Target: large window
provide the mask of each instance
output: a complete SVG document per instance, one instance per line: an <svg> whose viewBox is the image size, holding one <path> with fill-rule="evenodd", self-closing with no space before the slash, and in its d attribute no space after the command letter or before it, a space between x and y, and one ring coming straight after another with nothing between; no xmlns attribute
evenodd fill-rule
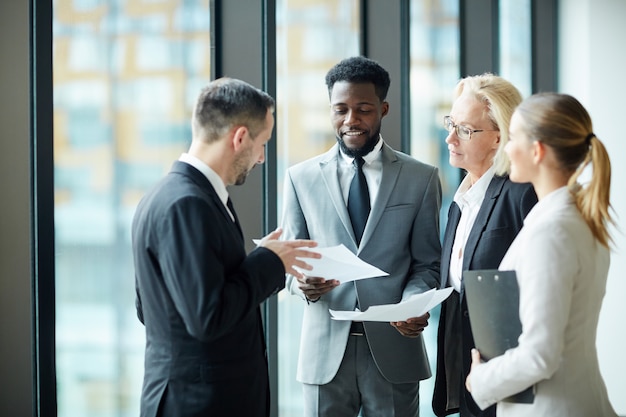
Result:
<svg viewBox="0 0 626 417"><path fill-rule="evenodd" d="M460 180L460 170L449 165L447 147L445 140L447 133L442 126L443 116L448 114L452 105L453 89L459 78L459 2L455 0L442 0L426 2L419 0L412 0L410 4L411 11L410 30L410 56L411 154L417 159L438 167L442 186L441 234L445 228L448 208ZM425 417L434 417L431 405L436 370L437 332L439 313L439 306L431 312L429 323L423 334L434 376L422 382L420 388L420 416Z"/></svg>
<svg viewBox="0 0 626 417"><path fill-rule="evenodd" d="M144 331L134 312L134 276L130 243L130 223L138 200L169 168L171 164L188 146L190 139L189 121L193 104L199 90L210 78L209 2L205 0L169 1L122 0L116 1L81 0L57 0L53 3L55 212L58 415L62 417L137 416L143 373Z"/></svg>
<svg viewBox="0 0 626 417"><path fill-rule="evenodd" d="M447 133L443 128L443 117L448 114L452 106L453 90L459 79L459 2L455 0L442 0L430 2L411 0L410 84L411 120L411 153L415 158L439 167L443 193L442 212L444 220L447 215L447 208L459 183L460 174L458 169L450 167L448 160L448 153L445 141Z"/></svg>
<svg viewBox="0 0 626 417"><path fill-rule="evenodd" d="M531 56L532 52L531 43L531 0L499 0L499 37L500 75L514 84L520 91L523 97L529 96L532 91L531 73L532 69L532 63Z"/></svg>
<svg viewBox="0 0 626 417"><path fill-rule="evenodd" d="M282 211L280 201L285 170L290 166L327 150L335 143L334 133L330 124L328 95L324 80L326 72L341 59L359 54L359 25L360 13L358 0L277 0L277 20L277 130L279 217ZM302 387L296 380L296 367L304 301L282 290L278 295L278 337L279 413L280 417L300 417L302 413Z"/></svg>
<svg viewBox="0 0 626 417"><path fill-rule="evenodd" d="M137 416L143 373L144 331L134 311L134 273L130 243L130 223L140 197L163 176L175 159L188 148L190 137L189 117L199 89L210 80L211 51L221 48L210 39L210 0L53 0L55 232L58 415L62 417ZM285 170L291 165L328 150L336 141L329 119L328 95L324 81L325 72L341 59L362 53L362 4L362 0L276 0L277 195L279 220L282 214L281 195ZM452 90L459 78L459 0L410 1L410 87L411 112L410 153L418 159L439 167L443 189L442 228L449 204L460 179L460 171L449 166L441 119L451 108ZM280 417L302 415L302 388L295 378L304 301L283 291L278 294L278 392ZM527 94L529 75L528 1L501 0L501 71ZM433 371L436 354L436 311L425 334ZM422 383L421 416L432 416L430 404L434 377ZM273 47L256 38L259 47ZM401 22L385 21L381 24L396 26ZM242 65L252 58L245 55Z"/></svg>

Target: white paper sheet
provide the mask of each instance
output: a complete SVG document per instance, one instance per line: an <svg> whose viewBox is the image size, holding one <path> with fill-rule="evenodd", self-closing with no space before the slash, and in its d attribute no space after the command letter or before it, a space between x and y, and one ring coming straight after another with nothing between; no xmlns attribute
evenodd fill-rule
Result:
<svg viewBox="0 0 626 417"><path fill-rule="evenodd" d="M307 248L305 249L319 253L323 256L319 259L307 258L300 258L313 267L312 271L295 268L310 277L321 277L327 279L335 279L343 283L356 280L377 277L388 276L388 273L374 266L367 263L359 258L342 244L336 246L320 248L321 247ZM261 239L253 239L254 243L258 245Z"/></svg>
<svg viewBox="0 0 626 417"><path fill-rule="evenodd" d="M302 259L314 268L311 270L299 270L303 273L312 277L321 277L327 279L335 279L343 283L356 280L368 278L386 276L390 274L374 266L367 263L359 258L342 244L336 246L321 248L317 247L308 249L319 253L323 256L319 259L305 258Z"/></svg>
<svg viewBox="0 0 626 417"><path fill-rule="evenodd" d="M446 299L451 293L453 289L452 286L441 290L433 289L420 294L416 294L399 303L395 304L380 305L372 306L365 311L338 311L329 309L332 318L336 320L365 321L387 322L404 321L409 318L422 316Z"/></svg>

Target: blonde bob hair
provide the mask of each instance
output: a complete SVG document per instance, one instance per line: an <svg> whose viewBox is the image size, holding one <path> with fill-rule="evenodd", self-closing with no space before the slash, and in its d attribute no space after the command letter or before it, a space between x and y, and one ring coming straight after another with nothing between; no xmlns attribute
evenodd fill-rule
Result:
<svg viewBox="0 0 626 417"><path fill-rule="evenodd" d="M464 94L470 94L487 107L487 116L493 125L494 129L499 130L500 142L493 161L496 175L505 175L509 173L510 165L508 158L504 152L504 148L508 140L509 124L513 113L515 109L522 101L522 97L519 91L513 84L501 77L490 73L485 73L480 75L470 76L464 78L459 81L455 89L455 99Z"/></svg>

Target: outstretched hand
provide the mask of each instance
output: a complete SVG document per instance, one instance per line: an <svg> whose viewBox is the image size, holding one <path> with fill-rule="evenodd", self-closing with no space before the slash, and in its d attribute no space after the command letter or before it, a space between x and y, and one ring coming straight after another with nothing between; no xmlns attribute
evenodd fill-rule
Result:
<svg viewBox="0 0 626 417"><path fill-rule="evenodd" d="M317 246L317 242L314 241L301 239L288 241L280 241L278 239L282 233L282 229L278 228L266 236L260 241L259 245L273 251L282 261L286 272L293 275L298 278L304 276L295 267L305 270L311 270L313 267L300 258L310 258L317 259L321 258L321 254L305 249Z"/></svg>

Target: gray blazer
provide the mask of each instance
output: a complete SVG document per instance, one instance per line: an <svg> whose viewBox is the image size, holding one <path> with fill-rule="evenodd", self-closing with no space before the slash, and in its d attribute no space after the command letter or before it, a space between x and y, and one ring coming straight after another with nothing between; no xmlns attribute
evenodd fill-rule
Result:
<svg viewBox="0 0 626 417"><path fill-rule="evenodd" d="M343 244L365 261L389 273L387 277L372 278L343 284L321 297L318 302L306 304L304 313L297 378L301 382L311 384L326 384L334 377L340 365L348 341L350 322L332 320L328 310L354 310L358 298L361 311L373 305L396 303L409 296L438 286L440 262L439 215L441 200L441 189L437 168L422 163L383 144L382 150L382 176L379 192L373 205L359 248L357 246L338 179L338 145L321 155L296 165L288 170L285 181L283 226L285 239L303 238L316 240L321 247ZM412 338L404 337L388 323L365 322L365 332L374 359L383 376L392 383L415 382L432 376L422 337ZM288 275L286 287L292 293L304 298L294 277Z"/></svg>

